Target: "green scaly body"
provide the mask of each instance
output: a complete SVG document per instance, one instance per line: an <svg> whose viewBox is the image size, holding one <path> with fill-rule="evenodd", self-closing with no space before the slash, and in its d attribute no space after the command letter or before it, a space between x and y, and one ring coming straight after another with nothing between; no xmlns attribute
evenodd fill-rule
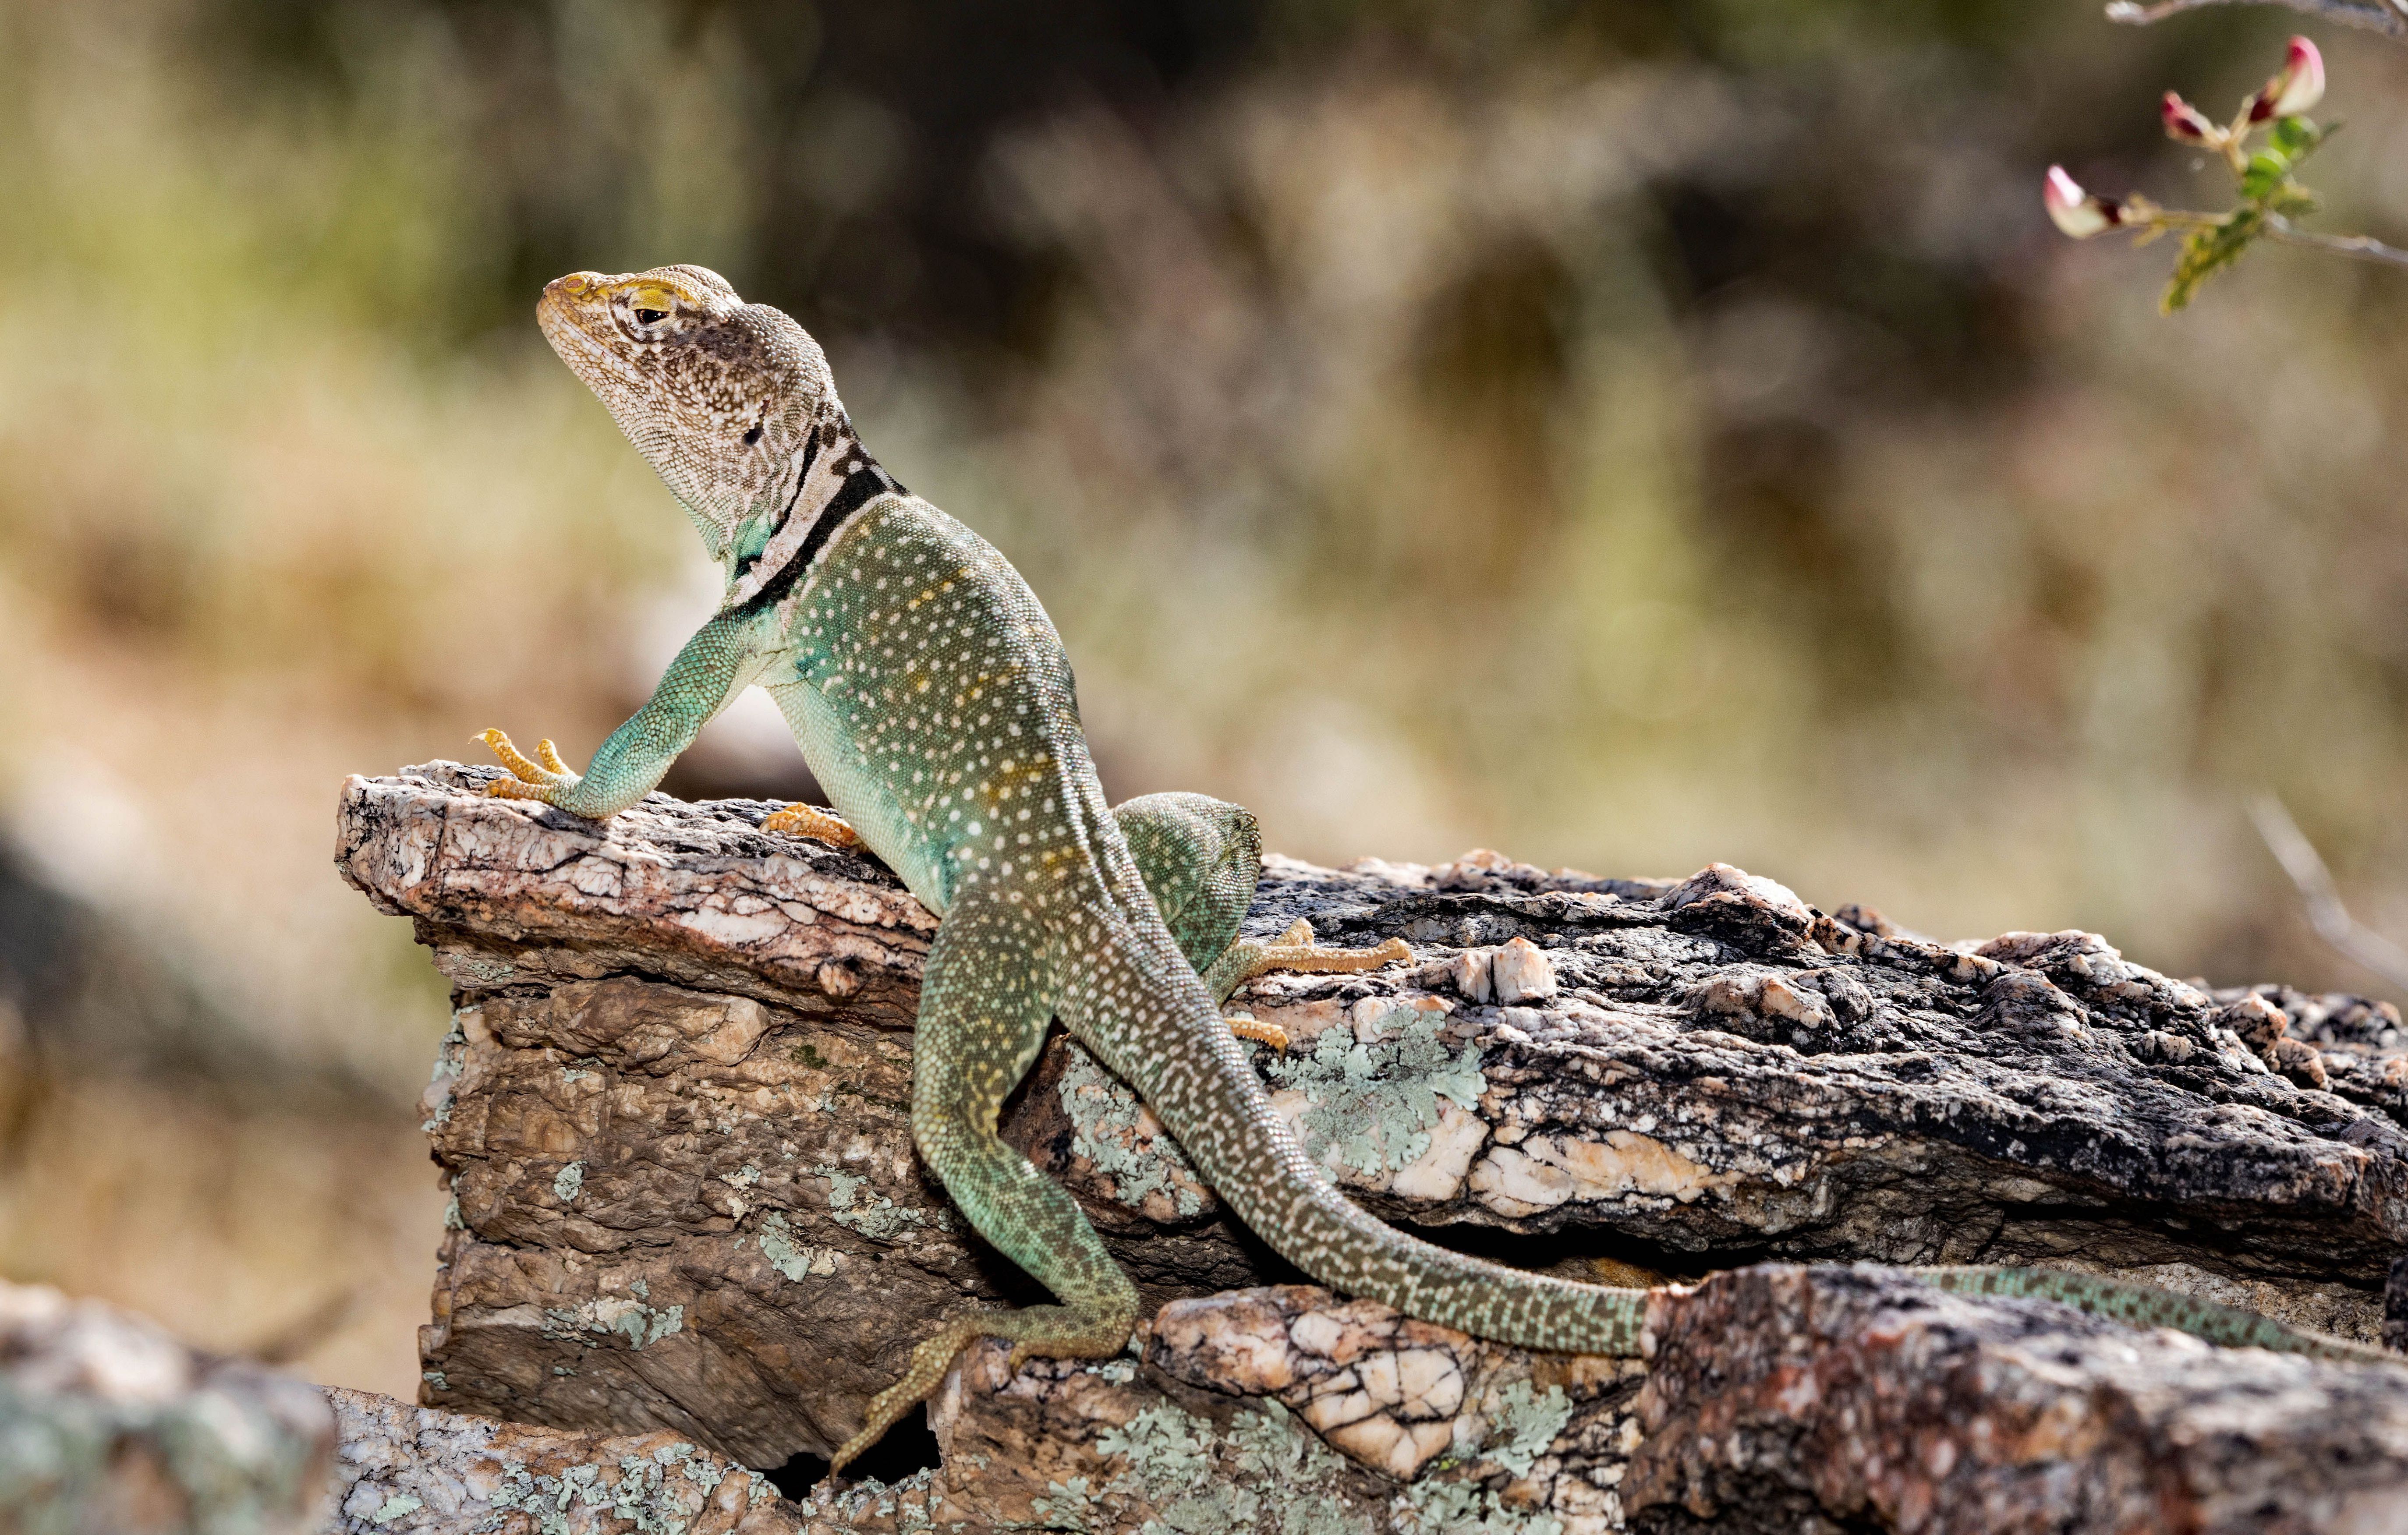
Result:
<svg viewBox="0 0 2408 1535"><path fill-rule="evenodd" d="M1256 947L1236 940L1261 866L1252 817L1200 796L1155 796L1110 811L1083 739L1067 654L1037 599L1009 563L974 533L898 486L859 446L810 338L779 311L742 304L716 275L683 265L612 279L581 273L552 284L540 312L549 335L679 495L729 573L726 604L686 645L646 706L609 739L584 775L527 763L495 738L519 778L496 788L598 819L634 803L736 692L755 681L773 695L838 813L941 920L926 965L914 1045L913 1137L925 1160L978 1232L1050 1289L1059 1304L956 1318L918 1347L906 1376L870 1406L862 1433L837 1453L839 1467L934 1386L962 1344L980 1335L1010 1339L1021 1353L1095 1356L1120 1350L1135 1323L1139 1298L1075 1203L996 1136L997 1115L1056 1018L1147 1102L1220 1197L1277 1252L1323 1283L1469 1333L1535 1349L1636 1355L1648 1294L1526 1273L1434 1246L1377 1221L1339 1194L1309 1161L1271 1105L1219 1010ZM2357 1358L2382 1355L2188 1298L2048 1270L1927 1270L1933 1284L1973 1293L2047 1296L2132 1321L2182 1327L2210 1339Z"/></svg>

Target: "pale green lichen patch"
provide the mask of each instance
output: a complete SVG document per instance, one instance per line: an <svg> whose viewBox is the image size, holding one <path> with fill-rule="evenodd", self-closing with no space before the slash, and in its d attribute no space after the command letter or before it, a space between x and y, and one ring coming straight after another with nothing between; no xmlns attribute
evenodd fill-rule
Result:
<svg viewBox="0 0 2408 1535"><path fill-rule="evenodd" d="M1083 1048L1074 1043L1068 1047L1067 1065L1059 1088L1059 1099L1073 1126L1072 1151L1113 1181L1114 1197L1122 1203L1140 1208L1154 1194L1165 1197L1181 1218L1199 1212L1203 1184L1174 1141L1165 1133L1148 1137L1140 1126L1144 1113L1135 1094L1099 1065Z"/></svg>
<svg viewBox="0 0 2408 1535"><path fill-rule="evenodd" d="M581 1160L569 1162L556 1173L552 1185L555 1196L564 1203L573 1202L581 1191L584 1179L584 1165Z"/></svg>
<svg viewBox="0 0 2408 1535"><path fill-rule="evenodd" d="M765 1217L757 1233L761 1252L786 1280L797 1283L810 1276L832 1274L839 1265L839 1255L835 1250L797 1243L783 1213L773 1212Z"/></svg>
<svg viewBox="0 0 2408 1535"><path fill-rule="evenodd" d="M1500 1391L1491 1417L1491 1432L1481 1453L1514 1476L1526 1475L1538 1457L1546 1452L1570 1420L1573 1407L1560 1386L1550 1385L1543 1397L1536 1394L1527 1381L1515 1381Z"/></svg>
<svg viewBox="0 0 2408 1535"><path fill-rule="evenodd" d="M813 1168L812 1174L828 1181L830 1214L838 1223L877 1241L895 1241L913 1228L927 1225L926 1217L919 1210L899 1206L883 1195L864 1198L862 1191L867 1179L830 1166Z"/></svg>
<svg viewBox="0 0 2408 1535"><path fill-rule="evenodd" d="M574 1465L556 1475L533 1473L520 1461L506 1462L499 1483L486 1500L491 1513L471 1528L481 1533L524 1528L539 1535L569 1535L580 1527L568 1515L577 1506L604 1511L638 1535L686 1535L726 1473L712 1458L685 1442L658 1447L646 1456L624 1455L613 1466Z"/></svg>
<svg viewBox="0 0 2408 1535"><path fill-rule="evenodd" d="M1390 1511L1405 1535L1471 1535L1475 1532L1494 1532L1498 1535L1561 1535L1565 1526L1557 1516L1545 1511L1510 1508L1482 1480L1432 1478L1415 1484L1395 1499ZM1513 1478L1526 1476L1561 1433L1572 1415L1572 1403L1559 1386L1550 1386L1542 1396L1526 1380L1512 1382L1498 1392L1487 1413L1486 1439L1476 1456Z"/></svg>
<svg viewBox="0 0 2408 1535"><path fill-rule="evenodd" d="M1398 1003L1375 1021L1369 1042L1344 1027L1324 1028L1310 1050L1268 1062L1266 1069L1274 1083L1302 1094L1308 1101L1297 1126L1307 1154L1327 1167L1332 1161L1361 1175L1404 1169L1429 1150L1431 1130L1440 1124L1441 1097L1467 1110L1475 1109L1486 1087L1477 1046L1455 1052L1440 1039L1447 1018L1442 1011Z"/></svg>
<svg viewBox="0 0 2408 1535"><path fill-rule="evenodd" d="M1122 1462L1123 1469L1100 1483L1083 1475L1050 1485L1048 1493L1033 1500L1033 1511L1047 1528L1082 1530L1121 1528L1119 1513L1136 1506L1152 1511L1138 1528L1139 1535L1233 1535L1241 1530L1281 1535L1369 1535L1370 1522L1330 1498L1283 1496L1290 1488L1330 1485L1346 1463L1274 1401L1240 1413L1226 1430L1168 1401L1149 1406L1122 1427L1104 1429L1096 1442L1098 1451Z"/></svg>
<svg viewBox="0 0 2408 1535"><path fill-rule="evenodd" d="M422 1122L422 1131L430 1134L449 1122L454 1103L457 1083L465 1069L466 1040L456 1016L452 1026L440 1042L427 1088L421 1099L428 1116Z"/></svg>
<svg viewBox="0 0 2408 1535"><path fill-rule="evenodd" d="M877 1528L896 1535L918 1535L940 1529L953 1533L991 1528L983 1523L973 1526L949 1520L939 1526L926 1511L936 1489L936 1469L928 1467L889 1485L872 1476L854 1485L818 1494L812 1503L813 1512L834 1513L843 1528ZM1015 1522L993 1528L1028 1528ZM815 1521L809 1528L822 1528Z"/></svg>
<svg viewBox="0 0 2408 1535"><path fill-rule="evenodd" d="M1555 1515L1542 1511L1509 1509L1495 1494L1475 1481L1418 1483L1392 1503L1392 1513L1404 1535L1562 1535L1565 1524Z"/></svg>
<svg viewBox="0 0 2408 1535"><path fill-rule="evenodd" d="M605 1297L570 1308L546 1308L542 1334L556 1341L575 1341L580 1332L624 1335L638 1351L683 1329L683 1304L656 1309L636 1299Z"/></svg>
<svg viewBox="0 0 2408 1535"><path fill-rule="evenodd" d="M381 1527L423 1506L421 1499L406 1494L395 1494L387 1498L367 1518L370 1524Z"/></svg>
<svg viewBox="0 0 2408 1535"><path fill-rule="evenodd" d="M682 1329L683 1307L680 1303L659 1311L641 1305L632 1307L610 1321L610 1329L627 1336L633 1348L639 1351L650 1344Z"/></svg>
<svg viewBox="0 0 2408 1535"><path fill-rule="evenodd" d="M14 1535L66 1535L121 1528L105 1512L123 1508L129 1493L159 1519L174 1510L173 1528L195 1535L245 1535L257 1530L298 1528L323 1486L322 1451L298 1401L315 1394L295 1383L231 1381L205 1385L180 1377L184 1366L165 1359L165 1340L111 1336L64 1371L36 1344L32 1370L0 1373L0 1529ZM93 1392L86 1368L104 1378L103 1389ZM93 1323L94 1329L121 1327L113 1319Z"/></svg>

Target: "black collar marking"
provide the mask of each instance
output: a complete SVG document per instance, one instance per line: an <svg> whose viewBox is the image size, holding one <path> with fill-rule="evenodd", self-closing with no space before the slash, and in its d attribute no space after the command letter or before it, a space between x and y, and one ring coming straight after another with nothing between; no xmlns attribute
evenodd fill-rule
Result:
<svg viewBox="0 0 2408 1535"><path fill-rule="evenodd" d="M771 525L769 539L765 540L763 549L743 560L738 567L736 574L738 580L752 572L779 531L782 529L795 511L796 504L808 481L821 447L820 434L814 431L807 445L795 484L787 502Z"/></svg>
<svg viewBox="0 0 2408 1535"><path fill-rule="evenodd" d="M838 528L855 511L881 494L909 494L853 441L846 443L862 466L849 475L821 512L798 551L760 590L734 611L740 616L753 616L775 606L803 581Z"/></svg>

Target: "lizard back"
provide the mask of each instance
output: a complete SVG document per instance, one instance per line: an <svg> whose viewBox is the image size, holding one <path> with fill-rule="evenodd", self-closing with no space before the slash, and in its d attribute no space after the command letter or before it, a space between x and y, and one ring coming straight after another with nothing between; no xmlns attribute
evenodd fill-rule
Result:
<svg viewBox="0 0 2408 1535"><path fill-rule="evenodd" d="M1319 1280L1394 1304L1412 1314L1525 1346L1626 1354L1636 1344L1640 1293L1573 1284L1455 1254L1384 1225L1338 1192L1302 1153L1156 909L1107 804L1082 735L1068 656L1032 591L993 546L926 502L899 495L869 503L836 536L795 594L796 683L780 694L834 805L927 904L950 920L972 905L999 971L1032 975L1067 1027L1148 1103L1219 1195L1271 1246ZM1018 1075L1000 1034L995 1069Z"/></svg>

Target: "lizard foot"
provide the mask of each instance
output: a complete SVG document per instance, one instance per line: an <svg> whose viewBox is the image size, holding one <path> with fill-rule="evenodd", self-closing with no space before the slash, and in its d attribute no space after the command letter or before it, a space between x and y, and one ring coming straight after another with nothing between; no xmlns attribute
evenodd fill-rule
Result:
<svg viewBox="0 0 2408 1535"><path fill-rule="evenodd" d="M580 778L560 759L553 742L547 738L538 741L537 751L540 762L531 761L519 752L506 733L494 727L475 739L490 748L514 777L490 782L485 792L494 796L518 798L556 805L557 796L576 786Z"/></svg>
<svg viewBox="0 0 2408 1535"><path fill-rule="evenodd" d="M997 1337L1013 1342L1006 1369L1015 1373L1029 1357L1109 1357L1125 1346L1135 1323L1133 1291L1127 1308L1107 1304L1094 1310L1059 1305L976 1313L946 1322L936 1334L915 1346L904 1375L869 1402L861 1428L831 1456L828 1476L833 1480L844 1467L872 1446L903 1415L936 1391L962 1350L982 1337Z"/></svg>
<svg viewBox="0 0 2408 1535"><path fill-rule="evenodd" d="M1224 1022L1233 1035L1241 1040L1263 1043L1283 1054L1288 1048L1290 1040L1285 1029L1275 1024L1265 1023L1245 1015L1226 1016Z"/></svg>
<svg viewBox="0 0 2408 1535"><path fill-rule="evenodd" d="M796 803L773 812L760 823L760 830L814 838L842 850L863 846L860 836L841 818L804 803Z"/></svg>
<svg viewBox="0 0 2408 1535"><path fill-rule="evenodd" d="M1370 950L1347 950L1318 945L1309 920L1300 917L1272 943L1257 946L1240 979L1250 979L1268 971L1281 969L1308 972L1347 972L1370 970L1411 957L1411 951L1402 940L1393 938Z"/></svg>

